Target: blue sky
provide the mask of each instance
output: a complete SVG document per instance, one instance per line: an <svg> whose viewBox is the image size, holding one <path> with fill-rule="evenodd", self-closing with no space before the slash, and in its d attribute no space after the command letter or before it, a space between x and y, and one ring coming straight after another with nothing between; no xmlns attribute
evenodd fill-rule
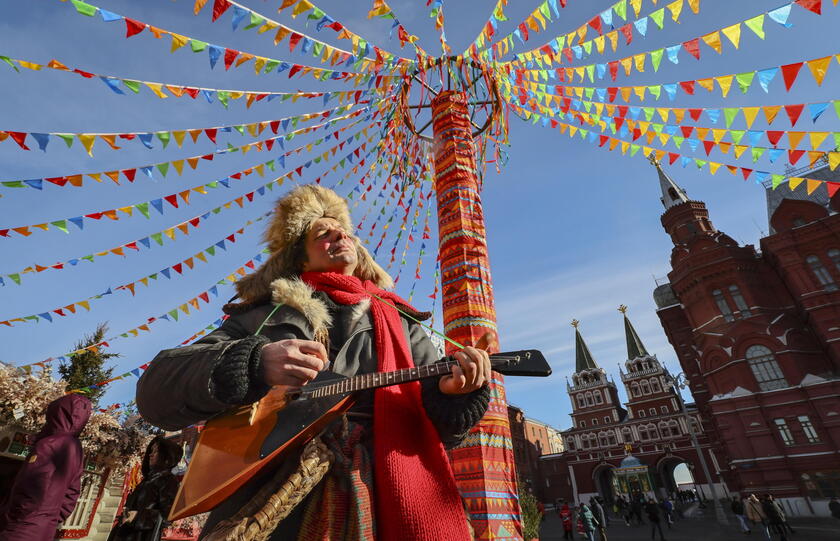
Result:
<svg viewBox="0 0 840 541"><path fill-rule="evenodd" d="M564 379L574 367L573 317L581 320L581 330L597 362L615 376L626 355L619 304L624 304L646 347L675 372L679 371L674 353L660 327L651 295L655 278L666 275L671 245L660 224L661 207L655 170L639 155L632 158L511 118L509 162L500 174L489 172L483 195L502 348L541 348L555 369L551 379L508 379L508 399L532 416L560 428L568 427L569 404ZM210 70L206 53L169 52L169 39L156 40L148 31L126 40L124 25L77 15L69 3L43 0L36 2L0 2L0 54L44 64L53 58L83 70L128 78L216 88L276 91L343 89L348 87L274 75L255 76L250 67ZM247 109L241 100L227 109L200 99L159 99L144 88L138 95L116 95L99 82L51 70L15 72L0 64L0 130L36 132L132 132L200 128L275 119L325 109L321 101L260 102ZM139 287L134 298L124 291L91 303L91 312L0 329L0 360L17 364L39 361L71 349L74 340L104 320L115 334L133 328L205 290L260 251L260 224L247 229L237 242L191 271ZM24 276L23 284L0 287L0 320L47 311L147 275L204 249L270 209L279 190L247 205L212 216L187 236L125 257L110 255L63 270ZM46 186L44 191L0 188L0 229L56 220L148 200L218 179L278 155L274 153L227 155L186 172L121 184L85 182L85 188ZM831 2L824 2L821 17L794 6L787 29L768 21L763 41L745 29L738 51L725 41L723 56L702 45L699 62L682 51L678 66L664 60L658 72L620 76L618 85L672 82L771 67L838 53L832 39L840 18ZM36 263L46 265L103 250L147 235L207 211L262 184L254 175L203 196L194 193L191 205L160 214L86 223L84 230L36 232L29 237L0 238L0 276ZM98 141L91 159L77 142L70 149L53 140L46 151L23 152L10 139L0 144L0 180L17 180L127 168L211 152L216 147L205 139L151 150L132 140L117 151ZM716 176L676 165L667 169L692 197L706 202L715 225L742 243L755 244L768 228L763 188L720 171ZM230 30L230 13L211 25L209 7L196 18L190 1L99 0L102 8L195 38L267 56L302 62L302 56L274 46L269 36ZM592 57L599 62L676 44L780 6L785 2L702 0L699 16L685 8L679 25L671 22L611 54ZM139 337L113 341L117 373L133 369L217 319L232 289L220 286L218 299L176 322L160 321ZM744 96L734 88L727 99L701 91L660 105L678 107L729 107L826 101L837 97L839 67L833 64L821 88L804 68L790 94L777 77L767 94L756 85ZM472 41L494 8L492 0L445 1L446 36L455 51L461 51ZM317 4L344 25L382 47L398 53L398 42L388 40L388 22L366 19L368 3L328 1ZM428 51L440 50L425 1L391 1L392 8ZM570 0L559 20L529 42L538 45L581 24L615 2ZM425 255L414 301L419 308L432 309L434 255ZM539 3L511 2L499 32L504 35ZM112 383L102 404L131 400L136 378ZM398 293L408 295L420 244L409 248ZM813 127L809 118L801 119L796 130L838 131L837 119L830 110ZM219 146L243 144L256 139L234 133L219 135ZM247 1L244 5L274 15L280 2ZM746 153L741 161L714 151L711 159L750 167ZM756 167L781 174L785 166L762 159ZM283 14L277 20L304 31L303 23ZM331 30L307 32L336 45ZM358 223L368 207L364 204L352 209ZM788 129L787 119L779 118L772 129ZM287 148L314 140L309 136L297 138ZM286 161L294 169L306 157ZM656 9L645 0L642 14ZM753 129L767 128L760 118ZM744 128L742 118L732 128Z"/></svg>

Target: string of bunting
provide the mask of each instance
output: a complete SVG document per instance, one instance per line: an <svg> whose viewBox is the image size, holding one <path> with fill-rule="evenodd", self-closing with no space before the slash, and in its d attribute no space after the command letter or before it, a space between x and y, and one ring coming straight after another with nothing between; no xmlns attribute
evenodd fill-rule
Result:
<svg viewBox="0 0 840 541"><path fill-rule="evenodd" d="M632 96L636 96L639 101L644 101L648 93L658 101L664 92L672 102L679 91L687 95L694 95L698 86L710 92L714 91L716 86L720 89L723 98L727 97L734 82L742 93L746 93L756 79L763 90L769 93L769 85L780 71L787 91L793 86L803 66L807 65L815 81L821 86L834 57L840 64L840 54L752 71L677 82L640 86L589 87L571 86L561 86L562 93L568 96L585 97L590 100L594 94L602 101L614 102L619 94L624 102L629 103ZM523 79L507 79L502 78L499 83L503 96L509 97L517 85L521 85L519 95L520 100L527 99L527 95L523 93L526 87L533 92L543 89L557 90L557 85L549 85Z"/></svg>
<svg viewBox="0 0 840 541"><path fill-rule="evenodd" d="M156 317L150 317L142 324L117 335L107 338L100 342L90 346L41 361L42 364L54 360L62 360L70 356L87 351L95 351L100 348L110 347L111 342L121 338L137 337L141 331L146 332L151 332L150 326L162 320L169 321L177 321L181 313L188 316L191 314L190 307L196 310L200 310L200 301L209 305L211 294L214 298L219 296L218 287L226 285L232 285L241 277L246 275L255 268L257 263L262 261L267 251L263 249L255 256L224 278L217 281L208 288L203 290L195 296L166 311ZM44 320L54 322L50 314L39 314L35 316L27 316L26 321L37 321ZM18 322L18 319L6 321L0 321L0 325L11 326L11 323ZM34 365L39 363L30 363Z"/></svg>
<svg viewBox="0 0 840 541"><path fill-rule="evenodd" d="M528 29L539 32L540 26L544 29L548 22L553 22L550 9L554 11L554 17L559 18L558 0L545 0L529 14L523 22L518 24L513 31L496 43L508 44L512 47L512 38L515 34L521 41L524 37L526 42L529 36ZM473 42L461 56L466 56L468 54L478 61L483 60L481 53L494 46L491 42L496 33L499 22L509 21L504 14L503 9L508 0L498 0L494 9L489 19ZM567 0L559 0L560 6L565 8ZM494 49L494 59L498 59L503 54L497 54Z"/></svg>
<svg viewBox="0 0 840 541"><path fill-rule="evenodd" d="M194 267L196 260L207 263L206 255L215 256L217 248L226 250L227 242L235 243L237 235L242 235L244 230L268 217L270 211L252 220L248 219L245 224L234 231L223 235L223 238L175 265L168 266L153 274L125 285L107 289L112 290L130 289L133 295L135 284L139 282L148 287L149 280L156 280L159 274L169 279L173 270L178 274L182 274L184 265L190 269ZM4 277L21 286L21 278L27 274L42 272L49 269L62 270L76 265L85 260L93 262L95 256L102 256L112 254L126 256L126 248L140 253L140 246L148 245L147 250L152 248L151 239L162 244L164 232L159 232L153 236L144 237L145 242L139 240L121 245L117 248L88 255L83 258L75 258L48 266L33 265L13 274L7 274L0 278L0 286L6 286ZM182 230L186 236L189 231L188 222L184 222ZM205 214L209 216L209 212Z"/></svg>
<svg viewBox="0 0 840 541"><path fill-rule="evenodd" d="M70 68L54 59L45 64L41 64L30 61L0 55L0 59L19 73L19 67L39 72L45 68L78 75L87 80L99 79L113 92L120 95L126 95L125 88L138 95L142 87L147 87L153 94L162 99L187 96L193 99L203 96L208 103L214 103L214 98L227 109L230 100L238 100L244 97L247 109L254 103L265 99L267 103L278 98L283 102L290 100L294 103L299 99L310 99L322 97L325 104L336 97L340 104L347 100L352 100L357 103L365 96L370 94L371 90L345 90L312 92L306 91L290 92L220 89L208 87L176 85L176 84L124 78L94 73L76 68Z"/></svg>
<svg viewBox="0 0 840 541"><path fill-rule="evenodd" d="M372 52L377 63L402 64L410 65L412 60L400 57L375 46L371 47L366 40L351 31L308 0L284 1L278 9L278 13L289 7L294 6L291 12L292 19L306 14L306 25L311 21L316 21L315 26L319 32L326 28L334 30L337 34L337 38L351 40L352 51L346 51L329 45L305 34L300 33L260 13L232 0L214 0L211 21L215 22L229 9L233 6L231 23L234 32L247 17L250 22L242 29L247 30L256 28L258 33L262 33L277 30L274 40L276 46L288 36L290 52L301 42L301 53L305 54L312 50L312 57L321 57L321 63L325 62L334 55L344 54L365 57ZM197 16L206 4L206 0L195 0L194 12ZM380 71L381 67L374 63L374 71Z"/></svg>
<svg viewBox="0 0 840 541"><path fill-rule="evenodd" d="M51 139L61 140L71 149L76 138L92 158L96 139L104 140L114 151L123 148L116 144L118 139L126 141L138 140L146 149L155 150L154 139L159 140L164 150L173 139L180 149L189 134L194 144L198 144L199 138L203 135L214 144L218 144L219 135L226 133L238 133L244 137L246 133L253 137L258 137L264 130L269 129L275 134L282 125L284 133L289 125L296 128L299 123L328 118L334 114L341 114L351 109L356 104L345 104L332 109L286 117L279 119L243 124L174 130L164 130L152 132L96 133L92 132L80 133L67 133L49 132L43 133L0 130L0 142L10 138L22 149L27 151L31 150L26 143L28 136L35 140L40 150L45 152Z"/></svg>
<svg viewBox="0 0 840 541"><path fill-rule="evenodd" d="M780 7L690 40L678 43L674 45L636 54L608 62L569 67L562 70L564 79L572 81L576 74L582 82L585 74L593 81L596 71L599 79L603 79L607 71L614 82L621 68L626 76L630 76L634 68L639 73L644 73L646 60L649 60L654 72L658 72L662 60L666 57L673 64L679 64L680 53L684 51L697 60L701 58L700 42L704 43L718 54L723 54L723 42L721 34L737 49L741 46L742 24L761 39L765 39L764 24L766 16L784 28L790 28L794 26L787 22L794 1ZM555 69L527 69L521 71L536 72L545 80L557 73ZM571 63L572 49L567 48L567 57ZM603 53L603 43L599 49L599 53ZM538 60L538 64L545 64Z"/></svg>
<svg viewBox="0 0 840 541"><path fill-rule="evenodd" d="M687 115L693 120L698 122L704 117L711 123L717 125L722 119L728 129L742 115L748 130L761 113L768 125L772 125L779 113L784 109L789 120L795 125L801 117L802 112L808 111L813 123L829 108L833 107L840 120L840 100L831 100L827 102L820 102L759 106L725 107L721 108L711 107L682 108L629 105L620 105L561 96L560 111L572 110L590 113L594 110L595 114L599 116L604 113L609 116L637 120L643 116L645 121L652 121L657 114L662 122L668 122L672 115L676 124L682 124ZM550 106L545 110L552 110Z"/></svg>
<svg viewBox="0 0 840 541"><path fill-rule="evenodd" d="M56 177L33 179L0 181L0 186L11 188L30 188L42 190L46 183L62 187L68 186L83 187L85 176L98 182L102 182L104 176L110 179L116 184L120 185L120 175L130 182L136 181L138 169L151 179L155 180L153 174L156 169L165 179L171 166L179 176L183 173L185 161L194 171L202 161L213 161L213 156L221 156L240 151L246 153L251 150L259 152L264 151L272 151L275 143L284 150L286 140L292 140L297 135L314 132L315 130L298 129L278 137L274 137L234 147L230 145L226 148L216 149L213 153L193 156L185 158L118 170L89 173L78 173ZM332 138L336 139L344 131L365 121L364 117L360 118L311 143L286 152L277 158L285 168L285 158L293 154L299 154L304 148L309 152L313 148ZM327 129L332 126L326 123L318 125L318 129ZM358 133L365 132L375 123L371 123ZM274 165L264 161L263 166L270 168ZM247 169L239 173L250 174Z"/></svg>
<svg viewBox="0 0 840 541"><path fill-rule="evenodd" d="M172 38L171 53L188 45L194 54L207 51L211 69L215 67L219 60L222 60L226 70L233 66L240 67L253 59L255 74L268 74L276 70L279 75L287 71L289 79L297 74L301 76L310 75L317 81L333 80L350 81L354 87L378 79L391 80L392 76L377 75L373 69L374 61L362 57L358 59L349 52L340 53L333 64L343 63L361 71L339 71L283 61L225 47L182 35L133 19L116 14L79 0L70 0L77 13L91 17L99 14L104 22L125 21L127 38L137 35L147 29L157 38L167 35ZM290 42L290 52L296 43Z"/></svg>
<svg viewBox="0 0 840 541"><path fill-rule="evenodd" d="M840 188L840 183L805 177L789 177L785 175L728 164L691 157L611 137L605 134L599 134L594 131L579 128L573 125L562 123L557 123L561 133L567 133L571 138L578 134L582 140L611 150L620 147L623 156L629 151L632 158L641 150L645 157L653 154L657 160L661 160L668 156L671 164L675 163L679 159L684 167L692 163L701 169L708 166L710 173L714 175L721 167L725 167L733 175L741 174L746 181L752 175L756 183L770 182L774 189L787 178L789 185L792 190L805 181L809 195L820 186L825 184L830 197ZM840 152L835 152L830 168L835 169L840 163ZM828 162L832 153L820 153Z"/></svg>
<svg viewBox="0 0 840 541"><path fill-rule="evenodd" d="M516 55L509 63L520 64L548 59L549 63L562 63L564 55L571 62L571 52L578 60L585 54L591 54L593 42L598 53L602 55L607 39L611 43L613 52L617 49L620 34L624 37L627 45L632 44L634 33L643 38L647 36L650 19L661 30L664 26L666 6L674 22L679 24L684 7L682 0L677 0L641 18L642 0L631 0L630 4L634 11L634 21L628 21L627 0L620 0L605 10L597 14L571 32L559 35L540 46ZM510 38L506 44L497 43L493 53L498 55L500 48L505 48L503 55L513 47L513 42ZM691 0L688 7L697 15L700 9L700 0ZM590 28L598 34L597 38L585 39ZM619 19L626 24L616 28ZM652 4L656 6L658 0L653 0ZM576 37L578 44L573 44Z"/></svg>
<svg viewBox="0 0 840 541"><path fill-rule="evenodd" d="M640 121L624 116L603 116L599 113L594 114L569 108L565 108L560 111L539 107L541 113L563 119L569 114L578 119L581 124L585 122L590 125L602 123L614 132L618 129L623 137L632 133L634 141L646 134L649 143L657 136L664 146L671 139L678 150L685 141L695 151L702 142L707 155L716 147L726 154L734 146L736 157L740 157L746 150L751 150L754 163L767 151L772 164L786 151L793 166L806 151L797 148L806 135L811 145L811 154L821 155L818 149L833 133L833 142L830 149L840 148L840 132L819 131L815 132L772 130L746 130L718 129L698 126L663 124L646 120ZM799 115L804 105L792 106L784 106L789 115ZM778 145L784 135L788 136L789 148L779 148ZM765 136L772 147L763 147L758 145ZM745 135L749 141L750 145L742 145ZM722 141L727 135L731 138L732 142ZM726 126L733 124L730 118ZM713 139L707 139L711 133ZM778 109L770 114L777 114ZM697 138L690 137L696 133Z"/></svg>
<svg viewBox="0 0 840 541"><path fill-rule="evenodd" d="M68 234L70 233L69 224L76 225L81 231L84 227L84 218L100 221L104 216L115 221L120 219L124 215L132 217L135 209L146 218L150 219L150 208L156 210L163 216L166 203L175 208L179 208L180 204L189 205L192 194L197 193L207 196L207 189L214 189L223 186L229 188L229 181L213 181L193 188L154 199L118 208L94 212L75 217L61 219L45 223L0 229L0 237L9 237L13 232L23 236L29 236L36 230L47 231L52 227ZM256 195L264 195L266 188L271 189L275 184L282 185L284 179L291 178L294 173L301 177L304 169L308 169L316 160L321 161L321 155L255 190L221 205L228 209L234 202L241 208L245 199L251 202ZM353 163L353 156L358 157L372 138L350 151L347 155L340 159L336 166L344 167L347 162ZM254 168L262 177L265 172L260 165ZM232 175L226 179L234 178Z"/></svg>

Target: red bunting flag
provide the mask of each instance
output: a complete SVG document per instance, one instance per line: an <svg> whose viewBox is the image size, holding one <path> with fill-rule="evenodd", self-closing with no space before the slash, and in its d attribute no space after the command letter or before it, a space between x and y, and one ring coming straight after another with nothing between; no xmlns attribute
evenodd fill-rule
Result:
<svg viewBox="0 0 840 541"><path fill-rule="evenodd" d="M783 131L777 131L774 130L770 131L766 131L766 134L769 141L774 147L778 144L781 138L785 132Z"/></svg>
<svg viewBox="0 0 840 541"><path fill-rule="evenodd" d="M215 0L214 3L212 15L212 21L216 21L223 13L229 9L231 5L228 0Z"/></svg>
<svg viewBox="0 0 840 541"><path fill-rule="evenodd" d="M829 197L833 197L834 195L840 187L840 183L827 181L825 183L828 193Z"/></svg>
<svg viewBox="0 0 840 541"><path fill-rule="evenodd" d="M695 83L694 79L689 81L683 81L679 83L681 87L686 94L693 95L695 91Z"/></svg>
<svg viewBox="0 0 840 541"><path fill-rule="evenodd" d="M28 134L24 132L9 132L5 132L24 150L30 150L30 148L25 144L25 140Z"/></svg>
<svg viewBox="0 0 840 541"><path fill-rule="evenodd" d="M687 52L699 60L700 58L699 37L689 41L684 42L683 46Z"/></svg>
<svg viewBox="0 0 840 541"><path fill-rule="evenodd" d="M785 105L784 108L789 117L791 124L791 128L795 125L804 109L804 104L796 104L794 105Z"/></svg>
<svg viewBox="0 0 840 541"><path fill-rule="evenodd" d="M800 70L804 63L802 62L795 63L781 66L781 69L787 92L789 91L796 79Z"/></svg>
<svg viewBox="0 0 840 541"><path fill-rule="evenodd" d="M231 49L226 48L225 51L224 58L225 70L229 70L233 62L239 54L239 51Z"/></svg>
<svg viewBox="0 0 840 541"><path fill-rule="evenodd" d="M821 0L796 0L794 3L805 9L813 12L819 15L821 14Z"/></svg>
<svg viewBox="0 0 840 541"><path fill-rule="evenodd" d="M126 25L126 39L140 33L146 28L146 24L142 22L131 19L127 17L124 18Z"/></svg>
<svg viewBox="0 0 840 541"><path fill-rule="evenodd" d="M619 29L625 37L627 45L631 44L633 40L633 34L631 24L627 23Z"/></svg>

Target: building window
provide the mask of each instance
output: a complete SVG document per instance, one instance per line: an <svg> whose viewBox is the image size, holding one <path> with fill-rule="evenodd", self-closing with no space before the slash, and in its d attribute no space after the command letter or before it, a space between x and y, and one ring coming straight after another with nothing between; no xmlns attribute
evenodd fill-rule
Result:
<svg viewBox="0 0 840 541"><path fill-rule="evenodd" d="M806 258L806 261L810 267L820 284L825 290L830 291L837 290L837 286L828 270L825 267L817 256L811 255Z"/></svg>
<svg viewBox="0 0 840 541"><path fill-rule="evenodd" d="M660 410L662 414L666 414L668 413L668 409L667 406L662 406L661 405Z"/></svg>
<svg viewBox="0 0 840 541"><path fill-rule="evenodd" d="M591 420L593 426L597 426L598 425L598 421L597 418L593 418L592 421Z"/></svg>
<svg viewBox="0 0 840 541"><path fill-rule="evenodd" d="M645 417L645 411L642 409L641 409L638 411L639 417Z"/></svg>
<svg viewBox="0 0 840 541"><path fill-rule="evenodd" d="M586 405L589 406L593 405L593 401L592 394L591 392L587 392L585 396L586 401Z"/></svg>
<svg viewBox="0 0 840 541"><path fill-rule="evenodd" d="M574 438L567 438L566 448L571 451L575 450L575 447Z"/></svg>
<svg viewBox="0 0 840 541"><path fill-rule="evenodd" d="M795 443L792 433L784 419L775 419L774 421L780 436L782 438L784 445L790 446Z"/></svg>
<svg viewBox="0 0 840 541"><path fill-rule="evenodd" d="M631 393L633 397L638 397L640 394L640 390L638 384L634 382L634 383L631 384Z"/></svg>
<svg viewBox="0 0 840 541"><path fill-rule="evenodd" d="M629 428L625 428L623 429L622 430L622 436L623 442L627 443L632 441L632 434L630 429Z"/></svg>
<svg viewBox="0 0 840 541"><path fill-rule="evenodd" d="M670 436L670 432L666 422L662 421L658 425L659 432L663 438L666 438Z"/></svg>
<svg viewBox="0 0 840 541"><path fill-rule="evenodd" d="M834 497L840 497L840 470L822 471L804 473L800 476L809 494L812 498L827 499Z"/></svg>
<svg viewBox="0 0 840 541"><path fill-rule="evenodd" d="M608 437L609 445L612 446L616 445L616 438L615 433L611 431L608 435Z"/></svg>
<svg viewBox="0 0 840 541"><path fill-rule="evenodd" d="M600 433L599 436L599 441L601 446L604 447L608 447L609 445L607 435L606 433Z"/></svg>
<svg viewBox="0 0 840 541"><path fill-rule="evenodd" d="M730 322L735 320L725 298L723 295L722 291L718 289L712 292L713 297L719 309L725 320L725 321Z"/></svg>
<svg viewBox="0 0 840 541"><path fill-rule="evenodd" d="M583 395L582 394L578 394L577 397L578 406L581 407L585 407L585 400Z"/></svg>
<svg viewBox="0 0 840 541"><path fill-rule="evenodd" d="M766 391L788 387L788 385L773 354L770 349L762 345L753 345L746 350L746 358L752 370L761 391Z"/></svg>
<svg viewBox="0 0 840 541"><path fill-rule="evenodd" d="M640 439L644 441L648 439L649 439L648 432L647 428L644 426L639 426L638 431L639 431Z"/></svg>
<svg viewBox="0 0 840 541"><path fill-rule="evenodd" d="M840 249L835 248L828 250L827 254L834 264L837 271L840 272Z"/></svg>
<svg viewBox="0 0 840 541"><path fill-rule="evenodd" d="M595 404L602 404L603 402L601 392L596 390L595 392L594 390L594 400Z"/></svg>
<svg viewBox="0 0 840 541"><path fill-rule="evenodd" d="M669 426L672 436L680 436L681 432L680 431L679 423L675 420L673 420L669 422Z"/></svg>
<svg viewBox="0 0 840 541"><path fill-rule="evenodd" d="M655 408L651 408L650 407L649 412L651 416L656 416L657 413Z"/></svg>
<svg viewBox="0 0 840 541"><path fill-rule="evenodd" d="M662 392L661 391L661 387L658 380L654 379L655 380L651 380L651 388L654 393Z"/></svg>
<svg viewBox="0 0 840 541"><path fill-rule="evenodd" d="M581 428L585 428L586 426L586 422L584 420L580 420L579 423L579 427Z"/></svg>
<svg viewBox="0 0 840 541"><path fill-rule="evenodd" d="M604 422L605 424L609 424L610 422L610 418L607 416L604 417Z"/></svg>
<svg viewBox="0 0 840 541"><path fill-rule="evenodd" d="M808 442L809 443L818 443L820 440L815 429L808 416L798 416L798 420Z"/></svg>
<svg viewBox="0 0 840 541"><path fill-rule="evenodd" d="M642 393L646 395L651 393L649 392L651 392L649 383L646 381L642 381L640 385L641 385L641 389Z"/></svg>
<svg viewBox="0 0 840 541"><path fill-rule="evenodd" d="M737 285L730 285L729 290L730 294L733 299L738 310L740 311L741 317L751 317L751 312L742 295L741 294Z"/></svg>
<svg viewBox="0 0 840 541"><path fill-rule="evenodd" d="M657 429L654 425L650 424L652 425L648 425L648 429L651 439L657 439L659 438L659 434Z"/></svg>

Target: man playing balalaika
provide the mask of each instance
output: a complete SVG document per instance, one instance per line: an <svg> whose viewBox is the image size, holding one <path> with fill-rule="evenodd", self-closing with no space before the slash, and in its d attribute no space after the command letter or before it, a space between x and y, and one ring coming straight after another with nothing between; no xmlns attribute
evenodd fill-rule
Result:
<svg viewBox="0 0 840 541"><path fill-rule="evenodd" d="M153 424L169 430L177 430L262 398L274 385L296 390L326 369L347 376L429 365L439 360L434 346L416 320L429 318L389 291L393 281L355 237L346 202L333 191L314 185L298 187L278 201L273 219L264 237L272 254L263 266L237 283L238 301L223 308L230 317L218 329L189 347L165 350L156 357L138 383L137 401L141 414ZM359 392L355 405L316 440L320 456L330 461L328 474L296 505L289 509L302 494L290 493L287 482L302 465L301 450L246 484L211 512L202 539L335 540L394 540L459 541L473 538L444 448L457 445L486 412L489 400L490 359L485 351L468 347L457 352L451 374ZM310 443L303 452L317 449Z"/></svg>

